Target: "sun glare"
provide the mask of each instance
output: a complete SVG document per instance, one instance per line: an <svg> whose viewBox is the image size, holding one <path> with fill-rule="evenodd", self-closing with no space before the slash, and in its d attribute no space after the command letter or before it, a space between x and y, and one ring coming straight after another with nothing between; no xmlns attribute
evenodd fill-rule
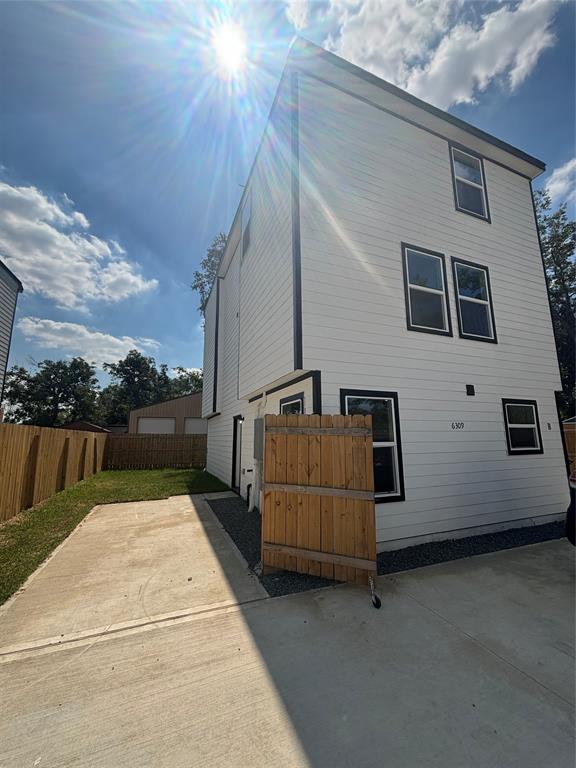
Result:
<svg viewBox="0 0 576 768"><path fill-rule="evenodd" d="M245 35L242 28L232 23L226 23L214 31L212 38L212 43L219 67L223 76L227 78L234 78L241 74L246 64L247 58L247 48Z"/></svg>

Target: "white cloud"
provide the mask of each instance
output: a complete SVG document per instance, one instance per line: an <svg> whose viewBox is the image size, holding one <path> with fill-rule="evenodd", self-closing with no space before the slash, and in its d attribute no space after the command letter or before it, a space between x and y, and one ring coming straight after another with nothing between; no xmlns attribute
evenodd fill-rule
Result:
<svg viewBox="0 0 576 768"><path fill-rule="evenodd" d="M62 322L32 317L24 317L17 322L17 327L22 333L27 341L31 342L50 350L63 350L67 357L80 356L100 367L105 362L114 362L124 357L132 349L136 349L144 353L150 354L158 350L160 346L159 342L153 339L125 336L118 337L90 329L85 325L67 322Z"/></svg>
<svg viewBox="0 0 576 768"><path fill-rule="evenodd" d="M554 204L560 204L564 202L576 202L576 158L568 161L563 165L553 171L550 177L544 186L546 187Z"/></svg>
<svg viewBox="0 0 576 768"><path fill-rule="evenodd" d="M503 83L511 90L517 88L532 72L542 52L555 43L551 28L559 3L551 0L522 0L518 3L505 3L483 14L480 4L450 0L330 0L329 6L312 5L309 13L315 12L314 20L328 30L325 45L339 55L442 108L458 103L474 102L480 93L494 82ZM294 25L302 17L289 8Z"/></svg>
<svg viewBox="0 0 576 768"><path fill-rule="evenodd" d="M296 30L302 30L307 26L311 4L309 0L287 0L286 5L286 16Z"/></svg>
<svg viewBox="0 0 576 768"><path fill-rule="evenodd" d="M450 24L451 12L457 0L430 0L424 4L413 0L364 0L360 3L349 0L331 0L325 21L336 29L325 41L331 50L358 65L404 87L412 67L423 60L438 42L440 36L446 32Z"/></svg>
<svg viewBox="0 0 576 768"><path fill-rule="evenodd" d="M550 28L558 5L547 0L524 0L516 7L503 7L489 14L484 15L480 26L465 23L454 26L442 40L427 63L413 70L408 77L407 86L409 91L444 108L456 103L475 102L478 93L483 92L494 80L503 79L511 91L517 88L534 69L542 52L553 44L555 40Z"/></svg>
<svg viewBox="0 0 576 768"><path fill-rule="evenodd" d="M91 301L115 302L154 289L158 281L145 279L139 272L139 266L125 258L126 253L116 241L102 239L88 232L90 223L83 213L74 210L72 201L64 194L61 206L33 186L16 187L0 181L0 256L22 281L26 291L39 294L53 300L62 308L86 310Z"/></svg>

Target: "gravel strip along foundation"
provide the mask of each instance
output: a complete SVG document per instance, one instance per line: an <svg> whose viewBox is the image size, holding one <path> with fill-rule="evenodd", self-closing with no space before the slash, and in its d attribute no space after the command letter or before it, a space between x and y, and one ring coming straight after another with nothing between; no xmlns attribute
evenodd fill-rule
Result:
<svg viewBox="0 0 576 768"><path fill-rule="evenodd" d="M427 543L393 551L380 553L378 557L378 574L381 575L404 571L439 563L542 542L561 538L565 535L563 522L555 522L536 526L532 526L450 540Z"/></svg>
<svg viewBox="0 0 576 768"><path fill-rule="evenodd" d="M565 535L563 521L499 532L423 544L378 554L378 574L382 575L414 569L439 563L561 538ZM240 497L206 500L246 560L250 569L259 573L261 537L261 516L256 510L248 511L245 502ZM337 582L321 578L285 571L259 577L269 596L278 596L332 585Z"/></svg>
<svg viewBox="0 0 576 768"><path fill-rule="evenodd" d="M232 539L244 557L250 569L259 572L259 568L261 556L261 517L258 511L248 511L245 502L239 497L234 498L214 499L207 501L221 524ZM286 571L280 571L275 573L259 577L262 584L270 596L274 597L333 585L338 582L322 578Z"/></svg>

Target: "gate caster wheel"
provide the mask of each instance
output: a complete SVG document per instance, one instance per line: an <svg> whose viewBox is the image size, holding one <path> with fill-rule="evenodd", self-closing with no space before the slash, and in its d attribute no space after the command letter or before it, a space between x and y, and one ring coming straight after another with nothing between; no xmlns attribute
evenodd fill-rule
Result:
<svg viewBox="0 0 576 768"><path fill-rule="evenodd" d="M374 580L371 575L369 578L369 584L371 595L371 600L374 608L379 609L381 608L381 601L378 595L376 594L375 589Z"/></svg>

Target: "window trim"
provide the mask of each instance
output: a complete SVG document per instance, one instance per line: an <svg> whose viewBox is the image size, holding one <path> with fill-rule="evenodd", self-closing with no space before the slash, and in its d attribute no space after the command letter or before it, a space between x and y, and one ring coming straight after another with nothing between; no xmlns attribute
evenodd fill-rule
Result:
<svg viewBox="0 0 576 768"><path fill-rule="evenodd" d="M340 389L340 413L347 416L347 398L351 397L381 399L390 399L393 403L394 423L396 442L395 441L396 453L396 463L398 486L398 493L393 495L375 495L375 504L399 502L405 501L405 490L402 451L402 446L398 399L398 393L390 391L345 389ZM379 445L374 441L373 447ZM385 446L390 445L386 442Z"/></svg>
<svg viewBox="0 0 576 768"><path fill-rule="evenodd" d="M252 192L251 187L247 192L244 202L242 206L240 221L241 229L242 253L242 259L243 259L249 248L251 240L251 226L253 205ZM244 211L249 204L249 215L248 220L244 223Z"/></svg>
<svg viewBox="0 0 576 768"><path fill-rule="evenodd" d="M502 398L504 424L508 453L508 455L533 455L544 454L537 401L526 399L520 399ZM528 448L515 449L511 446L509 430L510 426L508 422L507 405L524 405L531 406L533 409L535 420L534 426L536 429L538 441L538 448L526 449ZM515 425L518 426L531 426L529 425Z"/></svg>
<svg viewBox="0 0 576 768"><path fill-rule="evenodd" d="M448 285L445 258L443 253L424 248L403 242L401 243L406 313L407 325L407 330L425 333L429 333L442 336L453 336L450 307ZM407 256L407 251L414 251L421 254L438 258L441 263L444 289L443 293L444 297L444 303L447 325L447 329L443 330L419 326L412 323L411 315L410 292L409 274ZM429 289L419 286L414 285L412 288L439 294L440 291Z"/></svg>
<svg viewBox="0 0 576 768"><path fill-rule="evenodd" d="M285 414L288 415L305 415L304 404L304 392L299 392L299 393L281 398L279 402L279 414L282 415L283 413L283 406L293 402L299 401L301 404L301 410L300 414Z"/></svg>
<svg viewBox="0 0 576 768"><path fill-rule="evenodd" d="M498 343L490 279L489 269L485 266L456 257L452 256L451 260L454 285L454 293L456 305L456 311L460 338L490 343ZM465 301L471 301L477 303L488 304L490 313L490 318L492 329L492 337L487 337L479 336L465 332L463 326L460 303L461 298ZM460 297L457 273L457 265L459 264L483 271L486 277L486 284L488 301L472 299L467 297Z"/></svg>
<svg viewBox="0 0 576 768"><path fill-rule="evenodd" d="M491 218L489 205L485 170L484 167L484 158L476 152L456 143L448 141L449 148L450 164L453 187L455 210L471 216L477 219L491 223ZM485 214L484 216L461 206L458 199L456 180L458 179L475 187L480 189L480 185L465 179L456 176L455 168L454 149L479 161L480 169L483 183L482 186Z"/></svg>

